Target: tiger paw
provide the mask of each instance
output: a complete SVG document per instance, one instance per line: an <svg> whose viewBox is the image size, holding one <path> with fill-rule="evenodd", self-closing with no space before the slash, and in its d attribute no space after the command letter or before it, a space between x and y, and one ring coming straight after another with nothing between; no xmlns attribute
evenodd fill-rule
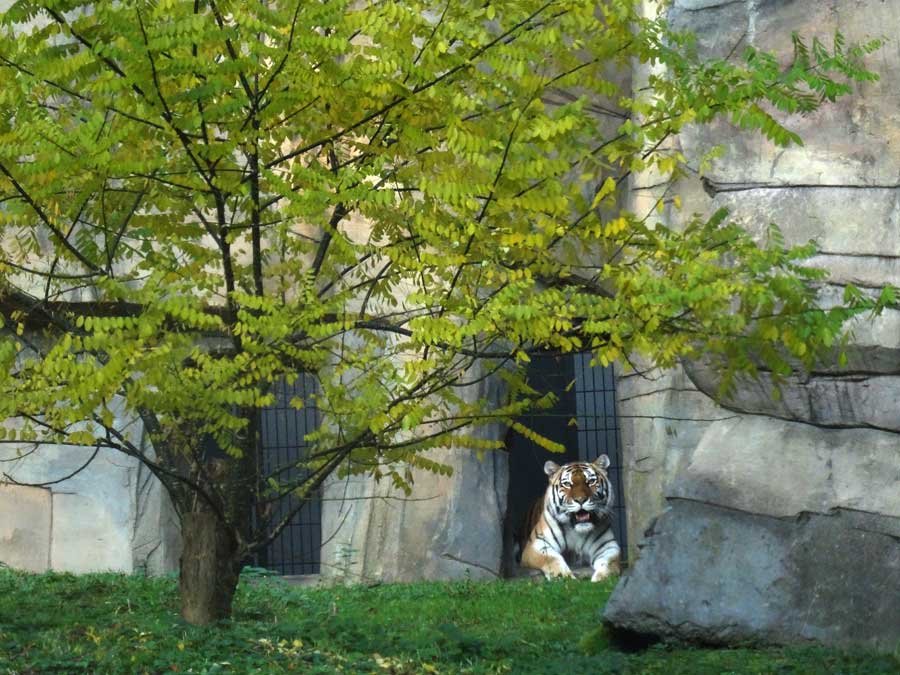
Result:
<svg viewBox="0 0 900 675"><path fill-rule="evenodd" d="M621 572L618 561L614 561L609 564L596 568L591 578L591 582L600 582L614 575L619 575Z"/></svg>

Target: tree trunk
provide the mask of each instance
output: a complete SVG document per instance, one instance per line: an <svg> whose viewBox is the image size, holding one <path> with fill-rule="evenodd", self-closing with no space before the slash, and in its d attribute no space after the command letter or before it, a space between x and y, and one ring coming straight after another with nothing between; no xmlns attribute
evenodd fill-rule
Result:
<svg viewBox="0 0 900 675"><path fill-rule="evenodd" d="M180 582L181 614L186 621L194 625L205 625L230 617L233 599L239 578L241 563L236 540L232 533L210 509L202 508L183 514L182 523L183 550L180 567Z"/></svg>

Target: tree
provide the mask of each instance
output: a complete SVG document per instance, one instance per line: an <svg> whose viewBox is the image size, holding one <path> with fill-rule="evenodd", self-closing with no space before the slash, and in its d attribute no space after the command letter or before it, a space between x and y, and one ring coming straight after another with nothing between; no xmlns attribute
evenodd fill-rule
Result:
<svg viewBox="0 0 900 675"><path fill-rule="evenodd" d="M519 370L535 351L590 351L604 364L640 353L662 367L698 353L718 354L727 373L752 371L760 361L782 374L797 360L808 363L840 338L844 320L873 304L851 290L845 306L822 311L815 303L815 284L823 273L802 266L812 247L785 250L776 237L760 245L720 212L673 230L619 207L631 172L653 170L669 178L686 173L685 160L666 142L684 126L725 117L780 144L800 142L773 115L810 112L872 76L860 62L878 43L848 48L838 36L832 48L795 40L794 60L787 64L749 48L739 60L699 61L688 36L672 34L661 20L643 19L634 0L350 1L125 0L118 3L21 0L0 15L0 226L4 243L0 271L0 415L4 442L82 446L117 450L146 464L166 487L183 519L182 613L189 622L206 623L228 615L241 564L286 526L266 507L287 494L307 498L333 471L363 472L408 486L411 468L445 471L425 451L453 444L484 452L497 447L469 431L482 422L513 419L537 398ZM288 466L260 476L258 411L272 402L273 383L312 373L323 418L299 478L286 479ZM477 363L481 375L506 378L510 400L497 410L461 395ZM634 58L666 69L633 96L624 76ZM139 416L153 443L149 452L115 424L124 413ZM222 453L212 456L203 440L213 440Z"/></svg>

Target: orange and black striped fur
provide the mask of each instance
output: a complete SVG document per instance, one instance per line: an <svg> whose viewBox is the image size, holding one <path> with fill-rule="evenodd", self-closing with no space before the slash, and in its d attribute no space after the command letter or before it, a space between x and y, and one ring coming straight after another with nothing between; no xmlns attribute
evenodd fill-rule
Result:
<svg viewBox="0 0 900 675"><path fill-rule="evenodd" d="M592 581L600 581L619 571L620 549L611 527L613 500L612 486L606 471L609 465L609 457L602 455L592 462L574 462L559 466L551 460L545 463L544 469L549 478L549 485L544 496L537 500L530 510L526 520L526 535L521 562L523 566L543 571L547 578L574 576L569 565L589 564L593 569Z"/></svg>

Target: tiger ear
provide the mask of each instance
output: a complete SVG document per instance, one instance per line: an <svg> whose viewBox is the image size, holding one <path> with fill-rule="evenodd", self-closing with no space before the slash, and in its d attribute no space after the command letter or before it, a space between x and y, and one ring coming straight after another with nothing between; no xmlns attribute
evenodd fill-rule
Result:
<svg viewBox="0 0 900 675"><path fill-rule="evenodd" d="M551 476L560 469L559 465L552 461L547 461L544 465L544 471L547 476Z"/></svg>
<svg viewBox="0 0 900 675"><path fill-rule="evenodd" d="M606 470L610 465L610 459L606 454L602 454L592 462L594 466L601 470Z"/></svg>

